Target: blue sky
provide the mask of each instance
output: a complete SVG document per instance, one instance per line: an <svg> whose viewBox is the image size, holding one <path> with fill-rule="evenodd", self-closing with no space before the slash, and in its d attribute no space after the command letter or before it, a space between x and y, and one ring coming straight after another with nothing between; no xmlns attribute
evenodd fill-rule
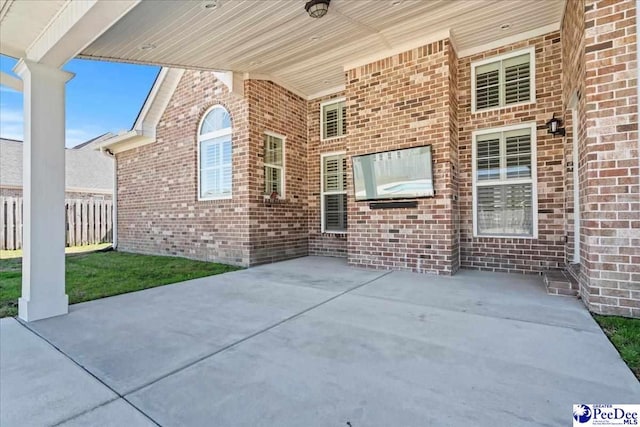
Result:
<svg viewBox="0 0 640 427"><path fill-rule="evenodd" d="M77 75L67 83L66 112L66 146L71 147L107 132L117 133L123 130L130 130L145 99L159 71L159 67L76 59L69 62L63 68ZM0 136L4 138L22 139L23 133L22 104L22 93L14 91L4 86L0 86ZM12 69L17 60L0 55L0 70L15 76Z"/></svg>

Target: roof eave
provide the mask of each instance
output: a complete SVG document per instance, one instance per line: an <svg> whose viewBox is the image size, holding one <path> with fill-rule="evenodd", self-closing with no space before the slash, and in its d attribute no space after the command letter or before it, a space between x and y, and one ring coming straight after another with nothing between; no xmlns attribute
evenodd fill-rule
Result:
<svg viewBox="0 0 640 427"><path fill-rule="evenodd" d="M136 130L130 130L132 131L117 135L102 142L97 148L101 151L108 151L114 154L119 153L153 143L157 140L154 136L145 135L142 131Z"/></svg>

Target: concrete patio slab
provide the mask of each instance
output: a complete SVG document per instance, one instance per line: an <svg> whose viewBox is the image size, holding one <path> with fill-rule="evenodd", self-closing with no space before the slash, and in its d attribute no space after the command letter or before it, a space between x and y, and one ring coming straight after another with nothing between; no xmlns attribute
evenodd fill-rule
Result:
<svg viewBox="0 0 640 427"><path fill-rule="evenodd" d="M273 325L356 286L381 276L386 273L352 269L345 265L333 263L325 275L317 275L312 282L304 271L315 271L310 260L301 259L264 267L239 271L84 303L71 306L69 315L30 323L29 327L43 335L65 353L70 355L116 391L123 395ZM277 270L283 277L282 281L277 280ZM317 259L320 265L328 261Z"/></svg>
<svg viewBox="0 0 640 427"><path fill-rule="evenodd" d="M13 318L0 319L0 425L4 427L20 426L21 427L51 425L61 422L83 412L114 399L116 395L93 377L46 342L27 329Z"/></svg>
<svg viewBox="0 0 640 427"><path fill-rule="evenodd" d="M27 325L127 399L105 398L101 404L78 407L69 425L89 425L100 423L143 425L150 422L165 426L183 425L250 426L377 426L472 425L483 426L543 426L570 425L572 403L640 403L640 385L584 307L574 299L547 295L540 277L462 271L453 277L351 269L340 259L308 257L71 306L70 315L36 322ZM50 388L58 387L59 378L50 378ZM31 396L23 394L25 408Z"/></svg>
<svg viewBox="0 0 640 427"><path fill-rule="evenodd" d="M350 294L377 297L388 300L490 316L503 319L514 319L583 330L600 331L598 326L584 306L576 297L560 297L550 298L543 286L541 276L535 275L523 275L461 270L453 276L441 276L417 274L406 272L396 272L375 282L375 286L369 286L355 290Z"/></svg>
<svg viewBox="0 0 640 427"><path fill-rule="evenodd" d="M589 331L493 317L348 294L304 314L263 334L137 392L128 398L161 425L203 425L214 413L216 425L251 426L259 425L298 426L324 426L331 425L376 426L467 425L472 419L475 426L556 426L570 423L572 404L578 402L609 402L640 401L640 387L601 331ZM359 289L376 288L381 280L392 280L394 273Z"/></svg>
<svg viewBox="0 0 640 427"><path fill-rule="evenodd" d="M70 420L59 425L61 427L84 427L89 426L112 427L149 427L158 425L134 408L128 403L120 398L82 414Z"/></svg>

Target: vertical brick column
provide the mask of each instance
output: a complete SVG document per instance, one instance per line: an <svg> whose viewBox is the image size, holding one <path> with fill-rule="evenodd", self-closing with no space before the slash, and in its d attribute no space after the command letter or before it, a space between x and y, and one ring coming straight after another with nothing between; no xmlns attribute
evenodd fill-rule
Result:
<svg viewBox="0 0 640 427"><path fill-rule="evenodd" d="M347 71L346 93L348 110L348 133L346 139L347 157L431 144L433 155L435 198L419 199L417 208L371 210L368 202L356 202L352 185L351 168L348 168L348 260L351 265L371 267L451 274L457 270L459 262L457 223L457 182L454 178L457 173L457 129L457 120L452 120L453 102L457 103L457 97L450 88L457 83L457 66L450 42L445 39L365 65Z"/></svg>
<svg viewBox="0 0 640 427"><path fill-rule="evenodd" d="M582 217L584 221L586 286L582 295L590 310L598 313L640 317L640 192L638 130L636 2L632 0L587 0L585 11L585 86L587 135L583 142L585 155L584 173L586 174Z"/></svg>

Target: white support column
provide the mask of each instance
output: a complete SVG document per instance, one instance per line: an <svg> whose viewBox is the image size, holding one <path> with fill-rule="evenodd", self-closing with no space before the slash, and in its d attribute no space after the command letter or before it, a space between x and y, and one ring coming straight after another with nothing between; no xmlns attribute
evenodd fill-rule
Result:
<svg viewBox="0 0 640 427"><path fill-rule="evenodd" d="M68 297L65 292L65 212L64 208L65 190L65 84L74 74L22 58L13 70L23 79L24 115L23 181L23 239L22 296L19 300L19 317L27 322L68 313Z"/></svg>

